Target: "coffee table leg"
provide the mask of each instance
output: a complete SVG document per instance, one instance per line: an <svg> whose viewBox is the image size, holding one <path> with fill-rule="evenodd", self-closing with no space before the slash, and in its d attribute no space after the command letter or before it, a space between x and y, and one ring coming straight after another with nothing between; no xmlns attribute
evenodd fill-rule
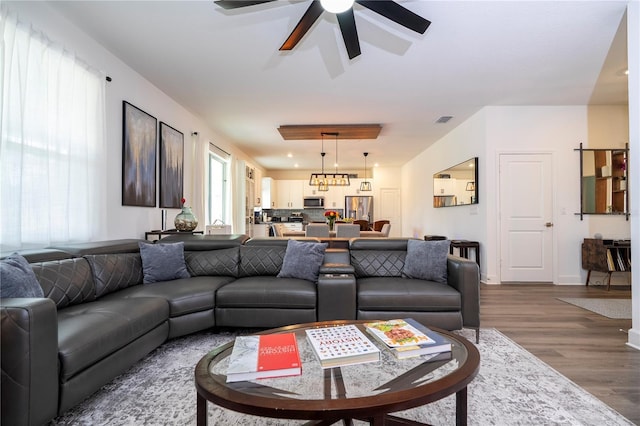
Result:
<svg viewBox="0 0 640 426"><path fill-rule="evenodd" d="M197 426L207 426L207 400L197 393Z"/></svg>
<svg viewBox="0 0 640 426"><path fill-rule="evenodd" d="M456 393L456 426L467 426L467 387L465 387Z"/></svg>

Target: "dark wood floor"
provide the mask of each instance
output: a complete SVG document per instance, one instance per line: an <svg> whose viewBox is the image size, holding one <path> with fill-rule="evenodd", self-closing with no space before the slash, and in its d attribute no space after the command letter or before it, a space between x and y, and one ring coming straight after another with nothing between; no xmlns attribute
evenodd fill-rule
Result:
<svg viewBox="0 0 640 426"><path fill-rule="evenodd" d="M547 284L517 284L487 285L481 284L481 327L486 328L491 327L497 329L552 367L635 423L640 425L640 352L626 345L627 337L626 331L631 327L631 320L610 319L555 299L559 297L630 298L630 286L614 286L607 292L603 286L558 286Z"/></svg>

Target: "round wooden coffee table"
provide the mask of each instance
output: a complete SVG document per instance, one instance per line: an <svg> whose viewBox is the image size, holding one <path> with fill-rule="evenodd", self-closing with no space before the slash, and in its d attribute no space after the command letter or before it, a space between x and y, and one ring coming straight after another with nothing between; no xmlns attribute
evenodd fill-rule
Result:
<svg viewBox="0 0 640 426"><path fill-rule="evenodd" d="M479 371L480 355L474 345L460 336L441 330L432 328L452 341L451 358L439 361L427 362L420 357L399 360L387 349L371 338L381 349L379 362L337 367L323 370L306 338L305 329L309 328L350 324L355 324L364 332L363 323L369 321L332 321L289 326L265 331L257 334L294 332L297 338L302 364L303 375L246 382L226 383L225 373L233 346L233 341L215 349L201 359L195 368L195 383L197 391L197 425L207 425L207 401L236 412L272 418L317 420L319 424L331 424L343 419L347 425L351 419L365 420L372 424L420 424L388 414L428 404L456 393L456 424L465 425L467 421L467 386Z"/></svg>

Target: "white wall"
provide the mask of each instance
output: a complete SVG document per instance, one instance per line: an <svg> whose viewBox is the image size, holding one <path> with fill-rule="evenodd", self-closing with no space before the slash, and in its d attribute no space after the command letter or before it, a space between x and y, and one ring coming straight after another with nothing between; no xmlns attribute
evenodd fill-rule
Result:
<svg viewBox="0 0 640 426"><path fill-rule="evenodd" d="M627 42L628 48L629 80L629 133L630 151L629 184L631 188L637 188L640 183L640 137L640 16L640 2L635 1L628 4L627 15L628 38ZM631 217L632 263L636 269L640 263L640 191L634 189L631 193ZM629 331L628 344L636 349L640 349L640 280L637 271L632 275L632 327Z"/></svg>
<svg viewBox="0 0 640 426"><path fill-rule="evenodd" d="M211 141L237 158L252 160L206 126L203 120L180 105L104 48L60 14L55 8L44 2L4 2L9 9L17 12L20 21L32 24L34 28L43 32L52 40L63 45L69 50L74 52L86 62L110 76L113 80L107 83L106 99L107 155L106 161L108 170L107 211L107 221L101 239L134 238L144 238L144 231L161 228L161 215L160 208L121 206L122 144L122 100L127 101L183 133L185 145L184 183L184 195L187 200L187 205L193 205L195 214L200 219L199 230L204 228L204 210L194 202L202 195L193 193L195 187L200 193L204 184L194 181L194 161L191 154L196 139L191 136L192 132L198 132L200 141ZM168 225L172 222L179 209L169 209L167 216ZM206 161L200 156L196 161Z"/></svg>
<svg viewBox="0 0 640 426"><path fill-rule="evenodd" d="M402 167L402 200L403 226L402 235L422 238L426 235L443 235L451 239L465 239L481 242L481 265L485 265L487 255L484 246L487 239L486 231L487 197L487 171L485 150L486 140L486 110L482 110L454 129L448 134ZM479 157L478 204L474 205L439 208L433 208L433 174L460 163L473 157Z"/></svg>
<svg viewBox="0 0 640 426"><path fill-rule="evenodd" d="M587 273L581 269L581 240L590 235L591 222L596 222L600 233L610 238L629 238L629 222L620 216L595 217L585 216L583 221L574 213L579 212L580 189L578 152L574 151L582 141L588 147L589 139L589 118L586 106L549 106L527 107L486 107L403 167L403 233L420 238L425 234L445 235L453 240L457 238L480 241L481 247L481 275L484 282L499 283L500 267L498 181L499 155L505 153L528 153L541 152L551 154L553 159L554 207L554 283L583 284ZM479 156L479 205L433 209L432 204L433 186L423 184L431 181L432 174L474 156ZM624 122L625 109L616 107L602 107L597 112L602 122L611 122L613 117L619 122ZM598 128L597 123L592 123L591 128Z"/></svg>

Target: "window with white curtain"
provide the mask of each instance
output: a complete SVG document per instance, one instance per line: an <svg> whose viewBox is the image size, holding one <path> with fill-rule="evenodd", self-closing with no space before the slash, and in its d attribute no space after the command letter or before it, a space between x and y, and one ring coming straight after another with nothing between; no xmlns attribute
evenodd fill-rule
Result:
<svg viewBox="0 0 640 426"><path fill-rule="evenodd" d="M19 21L18 17L3 6L0 10L2 41L0 45L0 77L2 81L0 111L0 219L1 225L0 248L4 251L22 248L43 247L56 243L76 241L90 241L100 235L105 222L106 191L105 108L105 76L50 40L42 33Z"/></svg>
<svg viewBox="0 0 640 426"><path fill-rule="evenodd" d="M231 222L228 219L228 170L229 154L212 144L210 144L209 161L209 174L208 215L208 223L213 224L217 219L227 224Z"/></svg>

